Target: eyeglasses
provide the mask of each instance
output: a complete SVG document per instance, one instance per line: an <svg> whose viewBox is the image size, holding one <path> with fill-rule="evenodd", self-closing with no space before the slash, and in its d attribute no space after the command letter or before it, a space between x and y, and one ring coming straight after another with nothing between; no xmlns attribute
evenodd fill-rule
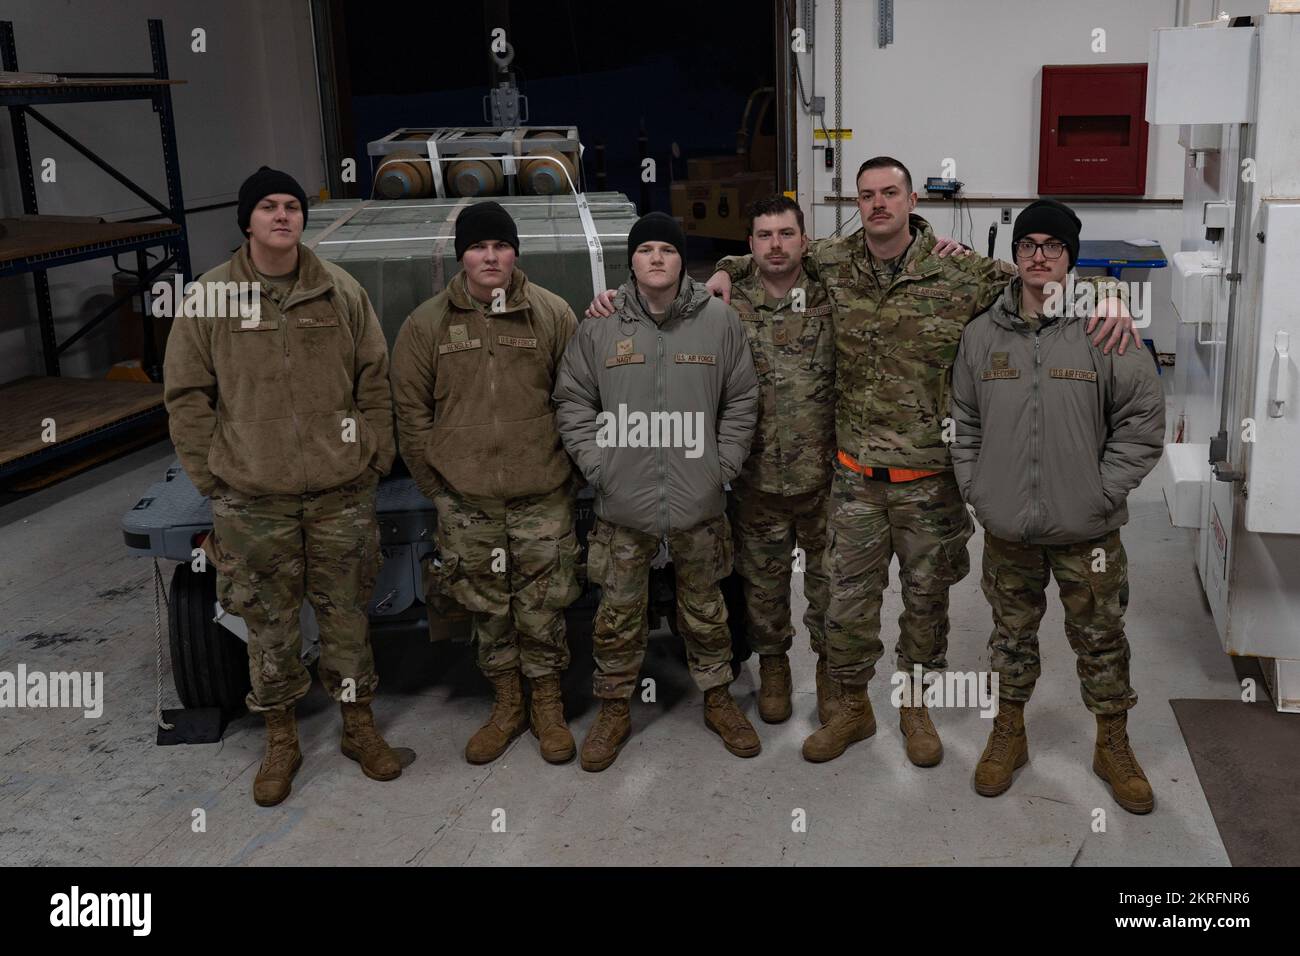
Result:
<svg viewBox="0 0 1300 956"><path fill-rule="evenodd" d="M1042 250L1045 258L1051 260L1059 259L1066 249L1065 244L1058 241L1050 240L1043 243L1039 243L1023 238L1014 244L1015 254L1020 258L1028 260L1033 258L1037 250Z"/></svg>

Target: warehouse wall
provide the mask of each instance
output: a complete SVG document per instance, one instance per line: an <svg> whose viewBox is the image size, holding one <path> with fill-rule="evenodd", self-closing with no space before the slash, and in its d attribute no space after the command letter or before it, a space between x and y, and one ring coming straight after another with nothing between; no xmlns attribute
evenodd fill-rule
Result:
<svg viewBox="0 0 1300 956"><path fill-rule="evenodd" d="M108 4L94 0L7 0L0 17L13 20L20 68L29 71L148 71L151 67L146 20L163 19L171 77L188 81L172 90L186 208L234 201L241 180L263 163L293 173L311 197L325 184L309 10L306 0L121 0ZM155 196L167 200L157 122L148 101L37 107L49 118ZM94 215L117 220L147 214L151 209L47 131L28 120L34 163L49 155L57 161L57 183L37 183L40 212L61 215ZM44 372L30 276L0 280L0 382ZM61 341L110 299L112 262L106 259L52 270L49 275ZM199 273L224 259L241 240L233 207L192 214L188 219L193 269ZM64 374L101 376L111 362L116 320L111 318L62 356ZM13 216L23 213L8 112L0 120L0 215ZM194 52L191 33L197 28L206 30L206 52ZM133 254L122 263L134 267Z"/></svg>
<svg viewBox="0 0 1300 956"><path fill-rule="evenodd" d="M1208 0L999 0L895 0L894 43L883 49L877 48L875 0L843 0L843 126L854 131L845 148L843 196L853 194L856 167L869 156L889 153L908 165L916 184L941 173L944 159L952 156L968 196L1001 199L997 205L972 205L958 228L950 204L922 202L918 210L941 232L958 235L983 253L989 232L1005 205L1015 217L1037 194L1041 68L1045 64L1147 62L1150 31L1162 27L1211 19L1221 8L1240 16L1267 12L1267 0L1222 3ZM1128 202L1078 205L1085 238L1156 238L1169 256L1180 248L1184 150L1178 145L1176 127L1150 127L1146 200L1168 200L1159 204ZM821 237L835 231L835 206L824 201L831 192L831 173L823 167L823 152L812 148L812 123L800 110L800 199L812 212L811 234ZM834 0L818 0L814 51L816 94L826 96L826 126L834 125ZM1169 270L1126 270L1125 280L1150 280L1156 309L1151 330L1161 351L1173 351L1177 326L1169 301ZM1010 259L1011 226L1000 224L994 254ZM1092 52L1093 29L1106 30L1106 52ZM811 57L799 57L807 85ZM846 205L842 218L849 223L857 208ZM856 219L845 230L859 228Z"/></svg>

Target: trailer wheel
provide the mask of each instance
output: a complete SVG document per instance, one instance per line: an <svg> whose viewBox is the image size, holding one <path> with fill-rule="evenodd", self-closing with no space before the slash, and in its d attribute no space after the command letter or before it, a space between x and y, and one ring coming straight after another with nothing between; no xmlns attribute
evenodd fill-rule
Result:
<svg viewBox="0 0 1300 956"><path fill-rule="evenodd" d="M174 684L181 701L186 708L219 707L227 717L237 713L243 708L250 685L247 647L241 639L213 620L216 600L216 571L195 572L188 563L179 563L174 570L168 601L169 636Z"/></svg>

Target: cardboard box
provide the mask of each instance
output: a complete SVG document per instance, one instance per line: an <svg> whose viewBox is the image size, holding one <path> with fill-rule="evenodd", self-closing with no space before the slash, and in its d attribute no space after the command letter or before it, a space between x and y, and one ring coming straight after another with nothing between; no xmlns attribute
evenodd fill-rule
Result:
<svg viewBox="0 0 1300 956"><path fill-rule="evenodd" d="M116 362L142 359L144 350L144 317L140 308L140 298L138 294L119 305L117 312L117 341L113 356ZM148 320L151 324L157 359L162 362L173 321L169 316L161 318L150 315ZM118 272L112 275L112 287L114 296L125 293L135 283L135 277L130 274ZM174 281L174 271L168 270L155 281L170 284ZM152 300L152 295L146 294L147 299Z"/></svg>
<svg viewBox="0 0 1300 956"><path fill-rule="evenodd" d="M774 178L764 173L750 173L727 178L673 183L670 191L672 214L683 222L684 231L690 236L735 240L744 240L748 234L748 210L753 201L773 195L775 191Z"/></svg>
<svg viewBox="0 0 1300 956"><path fill-rule="evenodd" d="M692 181L725 178L731 177L746 171L746 157L736 154L690 158L687 162L687 171L688 179Z"/></svg>

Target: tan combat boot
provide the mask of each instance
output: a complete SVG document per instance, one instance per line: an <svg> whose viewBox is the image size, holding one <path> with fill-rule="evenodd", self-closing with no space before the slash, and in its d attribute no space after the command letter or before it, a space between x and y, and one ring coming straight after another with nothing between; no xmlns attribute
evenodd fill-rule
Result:
<svg viewBox="0 0 1300 956"><path fill-rule="evenodd" d="M978 794L988 797L998 796L1011 787L1014 771L1028 762L1027 737L1024 722L1025 701L1003 700L999 701L999 709L985 749L976 767L974 775L974 788Z"/></svg>
<svg viewBox="0 0 1300 956"><path fill-rule="evenodd" d="M364 774L369 778L380 781L388 781L400 776L402 768L398 756L378 732L375 726L372 710L368 703L345 703L340 704L343 721L341 748L344 755L360 764Z"/></svg>
<svg viewBox="0 0 1300 956"><path fill-rule="evenodd" d="M572 759L576 751L574 739L564 718L559 674L549 674L531 680L531 695L529 713L531 731L539 740L541 754L546 761L555 764L564 763Z"/></svg>
<svg viewBox="0 0 1300 956"><path fill-rule="evenodd" d="M761 751L761 743L752 725L740 710L730 692L728 684L711 688L705 692L704 717L706 726L721 737L726 749L738 757L754 757Z"/></svg>
<svg viewBox="0 0 1300 956"><path fill-rule="evenodd" d="M1150 813L1154 806L1154 795L1147 779L1132 751L1126 730L1127 711L1114 715L1097 715L1097 738L1094 753L1093 770L1111 787L1114 798L1121 807L1134 814Z"/></svg>
<svg viewBox="0 0 1300 956"><path fill-rule="evenodd" d="M824 725L830 722L838 705L839 697L839 684L831 678L827 662L824 656L819 656L816 663L815 676L817 703L817 711L819 722Z"/></svg>
<svg viewBox="0 0 1300 956"><path fill-rule="evenodd" d="M256 803L262 806L274 806L283 801L291 792L291 782L302 762L297 733L295 711L291 709L264 712L267 734L266 753L254 781L253 796Z"/></svg>
<svg viewBox="0 0 1300 956"><path fill-rule="evenodd" d="M900 730L904 736L907 756L912 763L919 767L933 767L941 762L943 755L942 743L924 704L916 707L899 706Z"/></svg>
<svg viewBox="0 0 1300 956"><path fill-rule="evenodd" d="M625 698L601 700L601 708L583 743L580 761L583 770L594 772L603 771L615 761L621 747L630 735L630 716L629 703Z"/></svg>
<svg viewBox="0 0 1300 956"><path fill-rule="evenodd" d="M838 701L830 720L807 738L803 745L802 752L805 759L811 762L825 762L840 756L851 744L874 735L876 728L875 718L867 694L866 686L852 686L834 681L838 694Z"/></svg>
<svg viewBox="0 0 1300 956"><path fill-rule="evenodd" d="M487 675L494 688L494 705L488 721L471 737L466 746L466 759L473 764L483 764L493 761L505 751L511 742L529 726L523 703L523 690L519 670L512 670L501 673Z"/></svg>
<svg viewBox="0 0 1300 956"><path fill-rule="evenodd" d="M788 656L784 653L771 655L760 655L760 686L758 696L758 708L761 719L768 723L779 723L788 719L792 712L792 680Z"/></svg>

